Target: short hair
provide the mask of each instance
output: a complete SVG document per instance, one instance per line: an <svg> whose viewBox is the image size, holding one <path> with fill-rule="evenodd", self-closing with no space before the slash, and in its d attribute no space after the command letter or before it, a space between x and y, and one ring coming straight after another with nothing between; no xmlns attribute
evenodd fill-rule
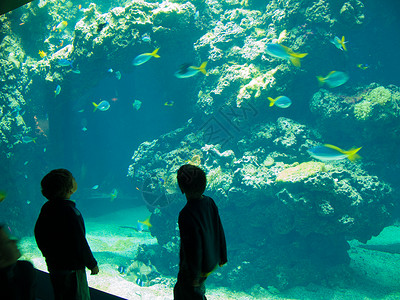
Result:
<svg viewBox="0 0 400 300"><path fill-rule="evenodd" d="M191 196L201 196L206 188L207 181L205 172L200 168L193 165L187 164L180 167L177 172L177 178L178 184L182 193Z"/></svg>
<svg viewBox="0 0 400 300"><path fill-rule="evenodd" d="M64 199L69 192L73 189L73 176L71 172L65 169L55 169L50 172L46 175L44 177L41 182L41 189L43 196L50 200L51 199Z"/></svg>

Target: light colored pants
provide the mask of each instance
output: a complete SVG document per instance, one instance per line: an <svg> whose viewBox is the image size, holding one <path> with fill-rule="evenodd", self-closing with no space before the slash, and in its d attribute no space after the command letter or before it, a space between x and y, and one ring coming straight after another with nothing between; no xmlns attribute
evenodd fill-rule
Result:
<svg viewBox="0 0 400 300"><path fill-rule="evenodd" d="M80 270L55 270L50 272L50 277L52 284L54 292L55 300L90 300L90 296L85 269Z"/></svg>

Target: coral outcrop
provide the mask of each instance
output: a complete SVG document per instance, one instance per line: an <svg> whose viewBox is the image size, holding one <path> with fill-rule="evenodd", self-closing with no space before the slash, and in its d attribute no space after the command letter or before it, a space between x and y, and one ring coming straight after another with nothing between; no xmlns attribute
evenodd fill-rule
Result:
<svg viewBox="0 0 400 300"><path fill-rule="evenodd" d="M376 83L371 83L370 85L353 89L341 94L335 93L322 89L314 94L310 103L310 109L316 117L319 131L325 136L325 140L333 144L337 136L341 136L342 141L348 141L349 146L355 146L367 148L370 151L362 151L362 156L366 158L369 162L375 162L369 167L373 168L375 173L384 176L386 181L392 181L394 174L385 166L389 158L393 164L399 164L399 160L396 158L398 151L398 144L395 142L399 139L400 133L400 125L398 121L400 114L400 88L394 85L382 86Z"/></svg>
<svg viewBox="0 0 400 300"><path fill-rule="evenodd" d="M320 142L320 136L306 126L285 118L279 118L276 122L255 125L236 143L228 143L223 147L204 143L204 136L200 132L195 139L190 132L194 131L193 124L164 136L150 143L145 143L135 152L129 174L138 182L145 182L146 176L153 178L153 184L161 175L169 178L161 185L146 185L146 192L162 193L174 200L164 207L150 207L154 212L151 219L158 225L152 227L151 232L158 240L162 253L168 252L175 257L179 241L176 225L177 214L184 204L174 181L176 171L182 163L188 163L193 155L201 159L196 161L208 173L208 185L207 194L213 197L219 205L229 244L234 245L230 257L230 264L215 278L229 278L231 286L248 288L245 282L258 283L266 288L273 286L279 290L313 281L318 282L338 271L337 265L345 266L349 262L347 238L365 242L380 231L391 222L393 210L396 206L391 187L374 176L369 174L359 165L347 161L332 163L318 162L309 157L306 150Z"/></svg>

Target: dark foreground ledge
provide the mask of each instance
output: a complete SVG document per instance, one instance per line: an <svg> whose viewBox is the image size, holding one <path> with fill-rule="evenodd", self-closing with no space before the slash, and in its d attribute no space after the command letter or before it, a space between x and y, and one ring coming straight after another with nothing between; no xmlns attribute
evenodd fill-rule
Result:
<svg viewBox="0 0 400 300"><path fill-rule="evenodd" d="M36 270L37 282L37 289L36 294L37 300L52 300L54 299L53 294L53 292L49 276L49 274L45 272L38 270ZM101 291L93 288L90 288L90 290L91 300L119 300L124 299Z"/></svg>

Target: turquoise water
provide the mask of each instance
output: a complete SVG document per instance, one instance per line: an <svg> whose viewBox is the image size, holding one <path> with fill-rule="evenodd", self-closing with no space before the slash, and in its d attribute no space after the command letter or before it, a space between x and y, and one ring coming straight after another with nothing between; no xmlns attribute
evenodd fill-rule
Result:
<svg viewBox="0 0 400 300"><path fill-rule="evenodd" d="M400 6L396 1L255 1L94 1L35 1L0 16L0 161L0 191L7 196L1 203L0 217L21 240L26 259L32 259L37 267L45 268L32 238L34 224L44 200L40 192L40 180L51 168L68 168L78 181L78 192L73 196L87 223L89 239L103 272L102 276L144 291L171 291L177 271L179 244L176 216L185 203L176 186L175 173L180 165L191 162L206 170L208 178L207 194L218 204L228 243L229 263L209 277L211 299L271 298L324 299L324 292L331 299L395 299L399 292L397 267L397 232L400 155L400 95L399 62L396 51L400 45L398 33ZM92 285L113 293L113 286L93 278ZM138 223L149 217L153 226L137 233ZM137 285L137 277L147 283L142 287ZM356 156L347 152L359 148Z"/></svg>

